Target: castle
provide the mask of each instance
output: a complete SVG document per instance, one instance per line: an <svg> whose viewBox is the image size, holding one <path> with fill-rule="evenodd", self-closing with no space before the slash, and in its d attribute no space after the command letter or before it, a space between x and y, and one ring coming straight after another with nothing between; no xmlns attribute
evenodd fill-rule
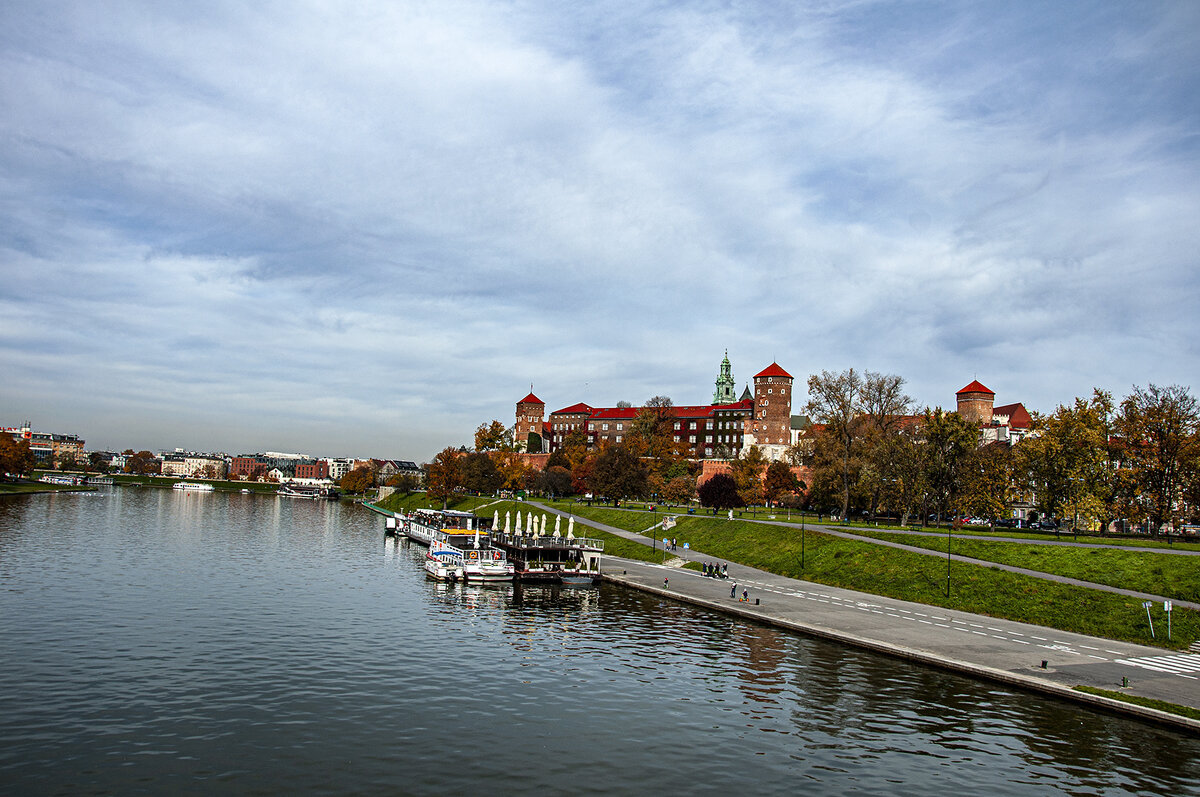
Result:
<svg viewBox="0 0 1200 797"><path fill-rule="evenodd" d="M769 460L783 460L792 439L791 407L793 376L774 362L754 376L754 393L747 387L737 399L731 365L726 352L720 368L712 403L705 405L673 406L668 410L672 418L675 442L685 445L689 457L696 460L729 458L756 444ZM623 441L640 409L636 407L593 407L584 403L576 403L545 415L545 403L532 392L516 403L515 443L523 448L532 440L543 452L551 452L562 446L567 436L577 430L583 430L590 448L605 443L618 444Z"/></svg>

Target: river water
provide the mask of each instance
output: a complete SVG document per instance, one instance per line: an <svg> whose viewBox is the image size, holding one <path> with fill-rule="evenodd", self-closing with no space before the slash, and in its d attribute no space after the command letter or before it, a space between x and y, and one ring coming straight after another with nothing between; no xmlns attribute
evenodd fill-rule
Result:
<svg viewBox="0 0 1200 797"><path fill-rule="evenodd" d="M767 628L621 588L448 587L426 580L418 546L384 539L380 518L355 505L236 494L197 494L129 487L103 493L32 496L0 500L0 792L11 794L414 794L547 792L557 794L960 794L1200 794L1200 740L1090 710Z"/></svg>

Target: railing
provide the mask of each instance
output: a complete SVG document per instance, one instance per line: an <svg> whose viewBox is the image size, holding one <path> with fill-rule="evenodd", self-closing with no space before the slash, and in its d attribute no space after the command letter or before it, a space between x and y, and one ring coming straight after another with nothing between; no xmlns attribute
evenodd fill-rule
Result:
<svg viewBox="0 0 1200 797"><path fill-rule="evenodd" d="M602 551L604 547L604 541L596 538L577 537L571 538L561 537L506 534L502 532L491 531L491 536L493 540L504 544L522 548L583 548Z"/></svg>

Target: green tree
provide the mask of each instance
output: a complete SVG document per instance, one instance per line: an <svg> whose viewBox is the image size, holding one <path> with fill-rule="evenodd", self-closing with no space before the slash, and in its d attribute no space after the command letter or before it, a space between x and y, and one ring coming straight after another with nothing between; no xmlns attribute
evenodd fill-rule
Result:
<svg viewBox="0 0 1200 797"><path fill-rule="evenodd" d="M530 431L527 436L525 451L529 453L543 453L542 448L543 442L542 437L540 434Z"/></svg>
<svg viewBox="0 0 1200 797"><path fill-rule="evenodd" d="M696 478L691 475L678 475L670 479L662 486L661 493L663 498L666 502L674 504L683 504L693 499L696 494Z"/></svg>
<svg viewBox="0 0 1200 797"><path fill-rule="evenodd" d="M589 478L589 486L594 493L604 496L613 501L614 505L618 505L621 500L644 497L647 493L648 473L640 459L625 445L617 444L606 448L597 456Z"/></svg>
<svg viewBox="0 0 1200 797"><path fill-rule="evenodd" d="M88 464L91 469L102 473L106 473L110 470L109 462L103 453L99 452L93 452L88 455Z"/></svg>
<svg viewBox="0 0 1200 797"><path fill-rule="evenodd" d="M744 506L745 502L740 494L733 476L726 473L717 473L699 486L697 493L701 505L716 510L722 510L736 508Z"/></svg>
<svg viewBox="0 0 1200 797"><path fill-rule="evenodd" d="M364 492L374 484L374 473L371 468L364 466L360 466L350 471L343 476L339 483L340 488L347 493L356 494L360 494Z"/></svg>
<svg viewBox="0 0 1200 797"><path fill-rule="evenodd" d="M869 496L869 513L875 515L886 492L897 477L896 462L893 458L896 437L900 435L906 424L911 425L912 399L903 391L905 381L901 376L867 371L863 375L863 381L859 396L860 412L856 428L861 436L860 445L863 466L860 472L861 489Z"/></svg>
<svg viewBox="0 0 1200 797"><path fill-rule="evenodd" d="M1183 507L1184 492L1197 455L1195 443L1200 427L1200 406L1187 388L1179 386L1160 387L1151 383L1145 390L1135 387L1133 393L1124 399L1115 425L1125 445L1125 458L1129 465L1138 503L1155 531L1178 521Z"/></svg>
<svg viewBox="0 0 1200 797"><path fill-rule="evenodd" d="M60 455L58 459L57 466L58 470L65 471L73 471L78 469L79 465L75 455L69 451Z"/></svg>
<svg viewBox="0 0 1200 797"><path fill-rule="evenodd" d="M969 454L975 450L980 435L978 427L955 412L945 413L940 407L934 410L926 409L923 419L923 430L925 442L925 479L935 507L940 513L947 513L955 507L963 485L962 472Z"/></svg>
<svg viewBox="0 0 1200 797"><path fill-rule="evenodd" d="M994 529L996 518L1004 517L1009 513L1012 500L1013 468L1013 451L1007 443L999 441L978 448L967 454L962 469L961 487L957 507L962 514L987 518Z"/></svg>

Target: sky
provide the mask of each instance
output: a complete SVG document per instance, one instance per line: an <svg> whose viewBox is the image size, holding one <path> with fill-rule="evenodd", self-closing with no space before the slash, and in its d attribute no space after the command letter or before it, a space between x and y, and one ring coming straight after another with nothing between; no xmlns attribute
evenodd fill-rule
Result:
<svg viewBox="0 0 1200 797"><path fill-rule="evenodd" d="M978 378L997 399L1047 413L1099 386L1121 399L1136 385L1194 385L1200 361L1200 4L1192 2L591 2L46 2L0 3L0 425L81 435L90 449L264 451L427 460L446 445L471 445L475 427L494 418L512 425L516 403L532 388L551 411L582 401L597 407L667 395L677 404L709 403L727 350L739 390L774 360L796 377L798 413L809 375L852 368L900 375L918 405L953 407L955 391Z"/></svg>

